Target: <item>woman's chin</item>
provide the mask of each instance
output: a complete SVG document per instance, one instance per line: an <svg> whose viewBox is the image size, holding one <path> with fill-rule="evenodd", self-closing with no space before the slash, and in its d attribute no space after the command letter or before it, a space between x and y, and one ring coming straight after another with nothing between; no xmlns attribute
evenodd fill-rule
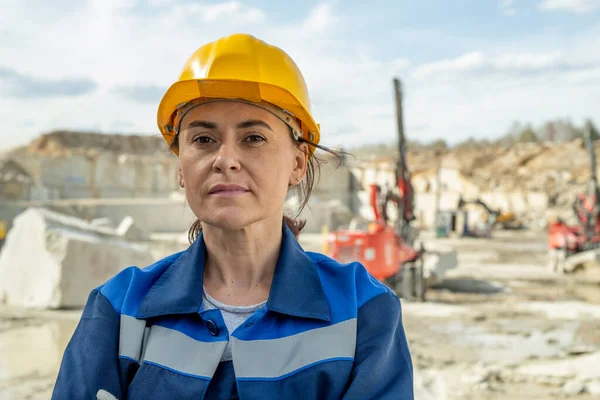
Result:
<svg viewBox="0 0 600 400"><path fill-rule="evenodd" d="M217 213L205 218L200 218L203 223L211 226L212 227L227 231L232 231L241 230L261 219L259 218L252 218L247 212L243 212L240 210L229 210Z"/></svg>

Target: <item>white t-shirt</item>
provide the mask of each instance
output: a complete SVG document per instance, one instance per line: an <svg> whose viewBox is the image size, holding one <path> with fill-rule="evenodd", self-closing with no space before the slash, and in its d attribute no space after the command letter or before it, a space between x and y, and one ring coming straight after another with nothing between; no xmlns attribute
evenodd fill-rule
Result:
<svg viewBox="0 0 600 400"><path fill-rule="evenodd" d="M233 306L222 303L213 298L204 291L202 308L205 310L214 309L219 309L223 316L225 324L230 335L236 329L257 310L267 303L266 301L255 305L247 306ZM229 341L222 356L220 361L227 361L232 360L231 345Z"/></svg>

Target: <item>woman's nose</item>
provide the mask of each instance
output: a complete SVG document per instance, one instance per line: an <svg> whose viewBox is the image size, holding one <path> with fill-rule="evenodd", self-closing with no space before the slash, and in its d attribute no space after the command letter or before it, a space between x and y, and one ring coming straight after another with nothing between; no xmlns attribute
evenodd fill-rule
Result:
<svg viewBox="0 0 600 400"><path fill-rule="evenodd" d="M224 172L229 170L236 171L240 169L240 165L238 151L236 144L237 143L225 142L220 145L213 165L213 169L217 171Z"/></svg>

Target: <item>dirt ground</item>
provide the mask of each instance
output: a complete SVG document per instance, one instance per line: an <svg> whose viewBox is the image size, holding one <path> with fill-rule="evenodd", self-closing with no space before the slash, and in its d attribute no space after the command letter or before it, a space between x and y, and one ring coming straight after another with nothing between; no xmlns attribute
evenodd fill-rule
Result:
<svg viewBox="0 0 600 400"><path fill-rule="evenodd" d="M575 279L554 275L545 268L546 237L544 233L523 231L519 232L496 232L493 239L425 239L426 247L433 248L442 242L444 246L453 246L458 252L459 267L451 272L443 284L429 290L427 303L403 303L403 317L415 367L416 398L420 400L481 399L552 399L570 395L575 399L600 398L600 279L595 275ZM34 311L0 306L0 399L48 399L64 349L76 325L81 311ZM320 237L308 236L302 239L306 249L320 250Z"/></svg>
<svg viewBox="0 0 600 400"><path fill-rule="evenodd" d="M421 399L549 399L566 396L578 399L600 398L600 286L597 273L575 278L554 275L545 268L546 237L544 232L496 232L493 239L460 239L426 240L430 249L438 242L454 246L458 253L459 268L451 271L443 284L429 291L427 304L404 303L404 322L416 369L417 397Z"/></svg>

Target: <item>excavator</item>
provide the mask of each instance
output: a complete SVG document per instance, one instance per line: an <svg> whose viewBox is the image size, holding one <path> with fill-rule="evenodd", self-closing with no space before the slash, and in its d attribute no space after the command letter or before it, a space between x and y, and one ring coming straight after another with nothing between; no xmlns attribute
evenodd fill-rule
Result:
<svg viewBox="0 0 600 400"><path fill-rule="evenodd" d="M487 220L491 228L498 226L502 227L504 229L518 229L523 228L523 224L516 216L513 212L503 212L497 209L493 209L487 204L479 198L472 200L465 200L461 197L459 200L458 209L463 209L468 204L479 206L485 210Z"/></svg>
<svg viewBox="0 0 600 400"><path fill-rule="evenodd" d="M414 244L417 233L412 223L415 219L414 210L414 195L410 172L408 168L406 154L406 143L403 126L402 103L402 91L400 79L395 78L393 82L395 95L397 123L399 140L398 157L395 167L395 186L389 187L373 183L369 187L370 205L373 209L374 219L365 230L340 230L329 233L327 240L327 255L341 262L360 261L374 277L383 282L402 297L414 301L425 301L426 297L423 256L425 251L422 245L417 248Z"/></svg>
<svg viewBox="0 0 600 400"><path fill-rule="evenodd" d="M600 262L600 189L598 184L594 143L591 131L588 126L584 132L584 137L590 160L591 173L587 193L581 193L577 195L572 206L574 214L577 220L577 225L567 225L562 219L557 219L551 222L549 226L549 266L551 270L560 273L573 272L577 267L589 261Z"/></svg>

